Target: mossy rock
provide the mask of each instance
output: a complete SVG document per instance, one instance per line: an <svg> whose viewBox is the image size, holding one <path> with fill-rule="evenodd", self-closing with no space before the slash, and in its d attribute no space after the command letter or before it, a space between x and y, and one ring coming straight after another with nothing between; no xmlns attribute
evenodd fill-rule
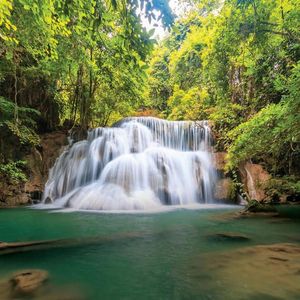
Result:
<svg viewBox="0 0 300 300"><path fill-rule="evenodd" d="M277 212L276 208L273 205L262 203L256 200L250 200L245 208L245 211L248 212Z"/></svg>

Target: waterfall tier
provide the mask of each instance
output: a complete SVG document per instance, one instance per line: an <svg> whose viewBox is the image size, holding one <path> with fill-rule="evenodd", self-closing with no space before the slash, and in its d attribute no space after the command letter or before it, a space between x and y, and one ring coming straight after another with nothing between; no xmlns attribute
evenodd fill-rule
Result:
<svg viewBox="0 0 300 300"><path fill-rule="evenodd" d="M149 117L125 118L110 128L97 128L90 131L86 140L75 143L62 153L51 170L46 185L44 195L44 203L52 202L59 207L69 207L77 209L106 210L140 210L155 209L163 205L181 205L197 203L212 203L212 188L214 184L214 172L211 161L211 134L207 121L192 122L182 121L173 122Z"/></svg>

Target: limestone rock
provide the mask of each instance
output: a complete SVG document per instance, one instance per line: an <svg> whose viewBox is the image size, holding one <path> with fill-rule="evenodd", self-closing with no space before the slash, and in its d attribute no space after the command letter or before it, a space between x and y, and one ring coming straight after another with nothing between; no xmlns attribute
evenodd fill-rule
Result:
<svg viewBox="0 0 300 300"><path fill-rule="evenodd" d="M213 155L213 160L215 169L218 171L220 171L224 172L226 163L226 157L227 153L225 152L215 152Z"/></svg>
<svg viewBox="0 0 300 300"><path fill-rule="evenodd" d="M240 169L240 170L242 181L247 190L250 199L254 199L258 201L262 201L266 199L267 197L266 193L265 192L265 186L267 182L271 177L269 173L265 170L264 170L262 166L258 164L253 164L248 162L238 168Z"/></svg>
<svg viewBox="0 0 300 300"><path fill-rule="evenodd" d="M67 138L67 133L64 131L58 131L56 132L48 133L41 135L41 146L39 150L33 149L30 155L26 156L26 161L28 162L28 166L30 170L30 177L28 181L25 186L25 192L30 193L32 196L39 195L39 192L42 192L47 179L49 170L54 164L56 159L64 148L68 143Z"/></svg>
<svg viewBox="0 0 300 300"><path fill-rule="evenodd" d="M11 207L19 205L25 205L29 203L30 203L30 199L29 195L25 193L24 189L24 185L25 184L21 183L14 185L4 181L0 181L0 207L5 207L9 206Z"/></svg>
<svg viewBox="0 0 300 300"><path fill-rule="evenodd" d="M48 272L47 272L43 270L35 269L31 269L29 270L25 270L15 273L11 279L10 280L12 290L13 294L29 294L33 292L39 288L48 278Z"/></svg>
<svg viewBox="0 0 300 300"><path fill-rule="evenodd" d="M11 207L20 205L24 205L32 203L32 199L37 199L41 197L44 186L48 176L49 169L53 166L56 159L65 146L68 144L67 137L68 133L65 131L57 131L55 132L47 133L40 135L41 141L40 147L32 148L28 154L23 155L22 159L27 161L28 177L28 181L25 183L14 184L10 182L5 178L0 178L0 207Z"/></svg>
<svg viewBox="0 0 300 300"><path fill-rule="evenodd" d="M231 202L235 201L235 198L234 187L232 179L228 178L224 178L218 180L215 187L214 199L218 201L224 202L231 201Z"/></svg>

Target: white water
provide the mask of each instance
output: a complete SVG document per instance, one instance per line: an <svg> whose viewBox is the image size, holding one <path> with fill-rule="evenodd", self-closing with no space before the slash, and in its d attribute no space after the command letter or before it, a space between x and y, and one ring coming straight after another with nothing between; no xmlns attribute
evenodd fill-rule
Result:
<svg viewBox="0 0 300 300"><path fill-rule="evenodd" d="M206 121L196 122L173 122L152 118L141 117L124 119L111 128L97 128L89 132L87 140L77 142L60 156L51 170L46 185L44 195L44 203L51 201L55 207L64 207L76 209L117 211L146 210L154 210L166 205L182 206L200 203L212 203L213 187L215 178L211 160L211 136L209 127Z"/></svg>

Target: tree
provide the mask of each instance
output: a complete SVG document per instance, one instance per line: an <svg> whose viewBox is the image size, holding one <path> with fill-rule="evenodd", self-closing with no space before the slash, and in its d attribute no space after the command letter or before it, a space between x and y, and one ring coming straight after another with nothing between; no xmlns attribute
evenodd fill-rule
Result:
<svg viewBox="0 0 300 300"><path fill-rule="evenodd" d="M148 100L156 107L155 95L160 103L164 103L168 118L177 119L187 119L208 118L214 123L213 128L218 140L217 149L229 151L229 168L234 168L241 162L248 159L263 162L275 174L281 175L296 172L296 166L299 162L299 120L296 113L299 109L296 90L300 52L300 8L297 0L284 0L268 1L244 0L208 1L193 1L196 7L190 15L176 22L173 33L163 42L163 49L156 49L150 65L154 71L150 72ZM166 85L169 92L165 97L160 97L160 93Z"/></svg>

